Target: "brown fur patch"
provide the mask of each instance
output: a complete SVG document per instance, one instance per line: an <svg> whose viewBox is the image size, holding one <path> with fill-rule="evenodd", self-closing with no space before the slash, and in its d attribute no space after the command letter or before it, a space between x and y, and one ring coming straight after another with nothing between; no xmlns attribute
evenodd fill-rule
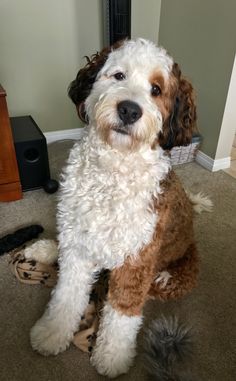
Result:
<svg viewBox="0 0 236 381"><path fill-rule="evenodd" d="M163 287L162 283L157 283L154 281L151 285L148 295L153 298L157 298L163 301L170 299L174 299L178 297L182 297L188 293L192 288L196 286L197 282L197 278L199 271L199 262L196 247L193 243L188 248L184 256L170 264L166 269L171 277L168 281L167 286Z"/></svg>
<svg viewBox="0 0 236 381"><path fill-rule="evenodd" d="M158 70L153 73L152 74L149 80L150 84L155 84L159 86L162 92L165 90L165 85L166 87L165 82L166 82L164 77L161 71L159 70Z"/></svg>
<svg viewBox="0 0 236 381"><path fill-rule="evenodd" d="M197 117L196 112L196 107L195 94L191 83L186 79L182 77L179 66L175 63L173 66L169 81L171 90L169 94L169 98L171 101L171 106L169 109L169 114L167 118L164 118L163 130L159 135L159 143L163 149L170 149L175 146L187 145L187 144L191 143L192 136L194 132L197 132L196 121Z"/></svg>
<svg viewBox="0 0 236 381"><path fill-rule="evenodd" d="M114 269L111 273L110 277L108 298L113 307L114 308L129 316L136 315L140 315L142 311L142 308L146 300L149 289L155 274L155 263L153 260L153 251L151 246L142 251L137 259L127 259L122 267Z"/></svg>
<svg viewBox="0 0 236 381"><path fill-rule="evenodd" d="M192 206L175 174L171 172L166 180L162 184L164 192L160 195L159 200L155 200L154 208L158 212L159 220L154 233L152 242L143 249L137 259L131 258L127 259L122 267L115 269L111 273L108 298L114 308L129 316L141 314L142 309L146 300L151 297L157 297L163 300L178 297L183 295L196 285L196 280L198 272L198 261L196 248L194 243L193 228L193 213ZM172 276L165 288L163 288L153 282L158 272L167 270Z"/></svg>
<svg viewBox="0 0 236 381"><path fill-rule="evenodd" d="M168 79L164 77L162 73L158 70L152 74L149 80L150 84L154 86L154 84L159 86L161 90L161 94L158 96L153 96L153 100L157 106L161 113L163 118L163 123L166 121L170 114L173 108L174 101L174 97L176 93L178 85L178 83L173 75L171 75Z"/></svg>

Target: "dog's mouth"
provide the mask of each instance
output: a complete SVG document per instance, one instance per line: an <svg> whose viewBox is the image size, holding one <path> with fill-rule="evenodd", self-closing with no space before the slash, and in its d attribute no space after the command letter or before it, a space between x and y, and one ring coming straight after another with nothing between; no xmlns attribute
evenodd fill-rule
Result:
<svg viewBox="0 0 236 381"><path fill-rule="evenodd" d="M126 129L121 127L120 127L113 128L114 131L120 134L127 135L129 135L129 133L128 129Z"/></svg>

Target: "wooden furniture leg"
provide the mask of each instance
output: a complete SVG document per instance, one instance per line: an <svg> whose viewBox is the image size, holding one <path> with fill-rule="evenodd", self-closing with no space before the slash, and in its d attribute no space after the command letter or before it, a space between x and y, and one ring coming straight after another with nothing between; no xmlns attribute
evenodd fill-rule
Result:
<svg viewBox="0 0 236 381"><path fill-rule="evenodd" d="M17 200L22 198L22 193L15 151L9 117L6 99L6 92L0 84L0 201L12 201Z"/></svg>

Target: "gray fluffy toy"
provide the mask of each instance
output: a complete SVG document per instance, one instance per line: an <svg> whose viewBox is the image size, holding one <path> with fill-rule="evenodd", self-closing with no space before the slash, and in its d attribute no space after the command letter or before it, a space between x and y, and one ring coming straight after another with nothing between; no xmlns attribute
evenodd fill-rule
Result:
<svg viewBox="0 0 236 381"><path fill-rule="evenodd" d="M143 363L151 381L199 381L190 374L187 363L192 353L192 336L189 328L184 325L175 317L167 319L163 317L160 319L154 320L148 329L146 329L145 335L145 340L143 348Z"/></svg>

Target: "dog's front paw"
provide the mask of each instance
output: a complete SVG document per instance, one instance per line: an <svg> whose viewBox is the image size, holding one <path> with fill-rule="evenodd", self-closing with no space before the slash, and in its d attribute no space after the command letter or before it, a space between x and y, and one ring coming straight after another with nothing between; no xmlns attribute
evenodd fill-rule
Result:
<svg viewBox="0 0 236 381"><path fill-rule="evenodd" d="M121 314L121 313L113 308L109 302L107 302L104 307L103 311L103 315L97 336L96 344L91 357L91 364L95 367L99 374L113 378L128 372L129 369L133 362L136 352L136 336L142 322L142 316L129 316Z"/></svg>
<svg viewBox="0 0 236 381"><path fill-rule="evenodd" d="M129 350L122 348L118 348L112 347L112 343L108 344L106 348L95 348L92 354L91 359L91 363L96 369L98 373L104 376L108 376L110 378L114 378L120 375L128 372L131 365L132 365L136 352L134 349Z"/></svg>
<svg viewBox="0 0 236 381"><path fill-rule="evenodd" d="M51 355L56 355L61 352L65 350L69 346L71 339L70 337L66 336L66 331L61 328L52 319L51 321L43 317L38 320L31 330L30 334L31 344L33 349L37 351L41 354L46 356Z"/></svg>

